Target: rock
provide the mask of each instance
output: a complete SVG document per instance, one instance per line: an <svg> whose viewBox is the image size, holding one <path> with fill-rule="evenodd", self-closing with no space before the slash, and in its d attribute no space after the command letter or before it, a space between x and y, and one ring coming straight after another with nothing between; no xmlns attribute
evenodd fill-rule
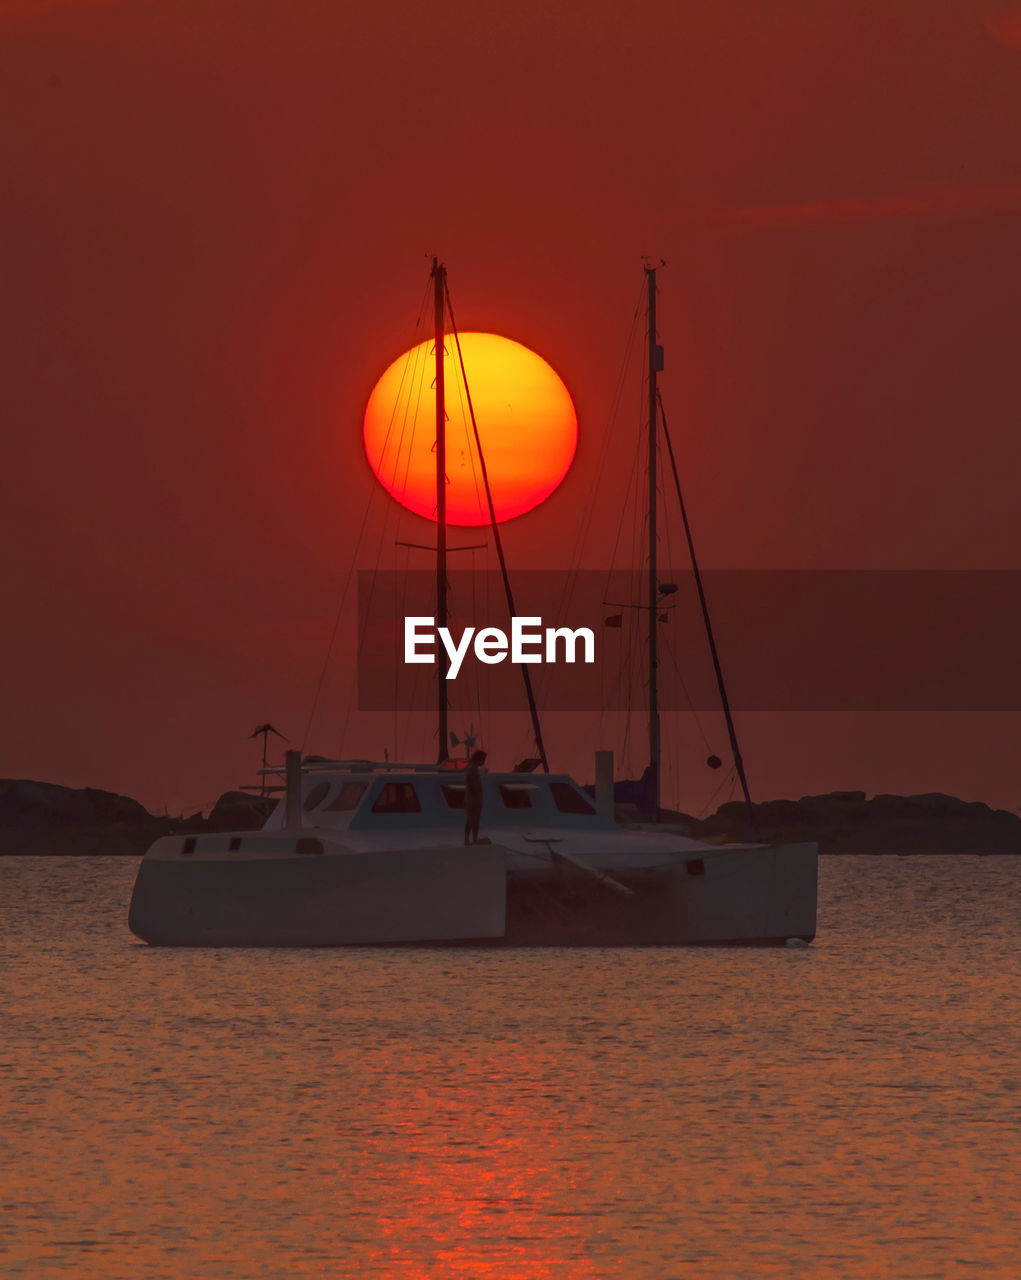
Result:
<svg viewBox="0 0 1021 1280"><path fill-rule="evenodd" d="M698 819L684 812L661 807L658 817L658 823L669 826L673 831L689 834L699 826Z"/></svg>
<svg viewBox="0 0 1021 1280"><path fill-rule="evenodd" d="M798 804L832 804L836 805L845 804L859 804L865 801L866 795L865 791L836 791L828 793L802 797Z"/></svg>
<svg viewBox="0 0 1021 1280"><path fill-rule="evenodd" d="M221 796L207 819L200 812L184 818L155 817L133 798L94 788L74 789L36 780L0 780L0 854L142 854L159 837L170 834L198 834L209 831L250 830L262 827L276 803L275 799L239 791L228 792Z"/></svg>
<svg viewBox="0 0 1021 1280"><path fill-rule="evenodd" d="M839 791L792 800L775 800L753 805L754 825L744 801L728 801L703 822L682 813L661 809L659 820L674 827L683 825L694 837L709 841L816 841L822 853L918 853L1021 854L1021 819L1017 814L935 792L903 797L881 794L867 800L863 791ZM142 854L160 835L252 830L262 827L278 800L249 792L231 791L222 794L207 819L200 812L184 819L157 818L132 798L93 788L76 789L30 780L0 780L0 854ZM641 805L618 800L614 811L617 822L630 823L641 820Z"/></svg>
<svg viewBox="0 0 1021 1280"><path fill-rule="evenodd" d="M995 810L980 802L969 802L939 793L908 796L879 795L868 801L862 791L844 791L804 797L797 801L772 801L754 805L754 828L744 802L728 801L712 817L696 825L692 833L710 841L728 833L733 840L763 839L771 842L808 840L817 842L824 853L1021 853L1021 818L1007 811Z"/></svg>
<svg viewBox="0 0 1021 1280"><path fill-rule="evenodd" d="M206 821L205 829L209 831L232 831L255 830L261 828L276 805L276 799L246 792L232 791L221 795Z"/></svg>
<svg viewBox="0 0 1021 1280"><path fill-rule="evenodd" d="M173 825L167 820L156 818L134 799L95 788L76 789L31 780L0 779L0 853L140 853Z"/></svg>

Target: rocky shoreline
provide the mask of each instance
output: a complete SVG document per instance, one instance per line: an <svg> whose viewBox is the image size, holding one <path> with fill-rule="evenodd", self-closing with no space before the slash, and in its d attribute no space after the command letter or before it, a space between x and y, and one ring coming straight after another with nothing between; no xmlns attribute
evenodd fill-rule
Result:
<svg viewBox="0 0 1021 1280"><path fill-rule="evenodd" d="M228 792L221 796L207 818L200 813L179 819L150 814L141 804L129 797L93 788L75 789L48 783L25 780L0 780L0 855L141 855L158 838L165 835L256 829L262 826L275 802L244 792Z"/></svg>
<svg viewBox="0 0 1021 1280"><path fill-rule="evenodd" d="M744 802L727 802L706 820L664 810L660 819L698 838L720 844L754 839L770 842L816 841L823 854L1021 854L1021 816L939 793L909 796L879 795L867 799L863 791L845 791L754 805L754 826ZM75 789L38 781L0 780L0 855L141 855L159 836L258 829L276 801L234 790L221 796L209 815L172 818L153 815L132 798L93 788ZM631 806L619 805L616 814L622 822L638 818Z"/></svg>
<svg viewBox="0 0 1021 1280"><path fill-rule="evenodd" d="M795 801L777 800L754 805L754 826L744 801L725 802L711 818L689 821L690 834L701 839L762 840L773 842L816 841L822 854L1021 854L1021 818L1016 813L938 793L904 796L880 794L867 799L864 791L845 791L805 797Z"/></svg>

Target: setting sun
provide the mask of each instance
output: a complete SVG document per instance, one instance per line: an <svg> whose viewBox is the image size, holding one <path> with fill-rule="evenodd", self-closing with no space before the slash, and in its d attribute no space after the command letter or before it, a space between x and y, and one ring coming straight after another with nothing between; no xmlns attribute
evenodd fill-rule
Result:
<svg viewBox="0 0 1021 1280"><path fill-rule="evenodd" d="M519 343L495 334L471 332L459 335L497 518L501 522L531 511L556 489L571 466L577 444L577 420L573 402L562 380L545 360ZM436 498L434 367L434 343L429 339L406 352L385 370L369 397L363 424L366 455L376 477L396 500L414 513L435 520ZM490 523L485 494L454 338L448 334L444 359L446 392L447 520L452 525L472 526Z"/></svg>

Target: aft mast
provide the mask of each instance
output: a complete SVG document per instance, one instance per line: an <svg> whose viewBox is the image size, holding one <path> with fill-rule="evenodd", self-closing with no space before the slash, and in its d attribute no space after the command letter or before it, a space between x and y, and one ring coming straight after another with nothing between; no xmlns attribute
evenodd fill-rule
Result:
<svg viewBox="0 0 1021 1280"><path fill-rule="evenodd" d="M648 590L647 608L648 614L649 712L649 765L651 788L651 809L653 820L658 822L660 803L661 731L658 692L658 633L657 498L657 431L658 397L657 373L663 369L663 349L656 340L656 267L645 266L648 295L647 309L648 335Z"/></svg>
<svg viewBox="0 0 1021 1280"><path fill-rule="evenodd" d="M444 306L446 290L446 268L434 258L431 274L434 286L435 349L436 463L436 517L437 525L436 594L437 628L445 628L448 622L446 561L447 555L445 445L445 424L446 420L444 370ZM437 663L437 701L438 763L443 764L448 758L448 728L447 683L448 660L445 650Z"/></svg>

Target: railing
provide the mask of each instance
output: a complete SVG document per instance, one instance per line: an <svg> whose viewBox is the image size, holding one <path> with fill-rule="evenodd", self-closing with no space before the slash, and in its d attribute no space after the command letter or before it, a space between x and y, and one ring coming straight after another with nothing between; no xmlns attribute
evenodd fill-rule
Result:
<svg viewBox="0 0 1021 1280"><path fill-rule="evenodd" d="M439 766L435 763L359 760L329 760L317 758L301 762L302 773L328 772L335 773L386 773L395 772L436 773L463 772L468 766L468 759L449 759ZM285 765L267 767L258 771L258 775L284 775Z"/></svg>

